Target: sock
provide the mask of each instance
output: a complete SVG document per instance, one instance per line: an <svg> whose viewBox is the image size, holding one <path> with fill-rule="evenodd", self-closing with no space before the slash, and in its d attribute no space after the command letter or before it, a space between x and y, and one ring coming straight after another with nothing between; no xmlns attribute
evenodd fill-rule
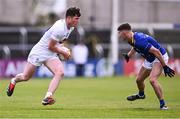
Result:
<svg viewBox="0 0 180 119"><path fill-rule="evenodd" d="M144 96L144 91L139 91L139 95L138 93L139 96Z"/></svg>
<svg viewBox="0 0 180 119"><path fill-rule="evenodd" d="M11 83L15 85L16 83L15 79L13 78L11 81Z"/></svg>
<svg viewBox="0 0 180 119"><path fill-rule="evenodd" d="M52 95L52 93L51 92L47 92L45 96L45 98L53 96Z"/></svg>
<svg viewBox="0 0 180 119"><path fill-rule="evenodd" d="M165 103L164 99L162 99L158 102L160 102L160 107L162 107L166 104Z"/></svg>

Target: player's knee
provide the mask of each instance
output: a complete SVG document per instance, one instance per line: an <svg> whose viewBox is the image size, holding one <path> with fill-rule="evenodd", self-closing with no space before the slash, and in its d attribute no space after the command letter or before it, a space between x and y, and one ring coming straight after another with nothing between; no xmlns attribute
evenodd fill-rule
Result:
<svg viewBox="0 0 180 119"><path fill-rule="evenodd" d="M157 83L157 79L155 78L151 78L150 81L151 85L153 85Z"/></svg>
<svg viewBox="0 0 180 119"><path fill-rule="evenodd" d="M55 76L58 77L60 78L58 79L62 79L63 76L64 78L64 71L62 70L58 70L60 71L55 72Z"/></svg>

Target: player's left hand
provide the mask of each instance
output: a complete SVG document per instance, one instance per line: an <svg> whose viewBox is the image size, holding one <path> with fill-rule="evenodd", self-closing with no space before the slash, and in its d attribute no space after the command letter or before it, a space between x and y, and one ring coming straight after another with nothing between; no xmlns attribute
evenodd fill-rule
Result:
<svg viewBox="0 0 180 119"><path fill-rule="evenodd" d="M127 53L122 53L123 57L125 58L126 62L129 62L129 55L128 57Z"/></svg>
<svg viewBox="0 0 180 119"><path fill-rule="evenodd" d="M171 77L174 77L175 73L175 71L166 65L166 66L163 67L165 76L169 75L167 76Z"/></svg>

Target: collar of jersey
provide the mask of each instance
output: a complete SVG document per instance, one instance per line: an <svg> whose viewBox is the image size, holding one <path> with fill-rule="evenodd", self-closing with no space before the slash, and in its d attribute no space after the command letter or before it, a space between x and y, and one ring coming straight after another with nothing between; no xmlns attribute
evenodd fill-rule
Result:
<svg viewBox="0 0 180 119"><path fill-rule="evenodd" d="M134 46L135 45L135 41L133 37L129 43L130 45Z"/></svg>
<svg viewBox="0 0 180 119"><path fill-rule="evenodd" d="M67 24L65 19L63 19L63 20L65 24L64 28L68 31L70 31L74 30L74 27L70 27L70 29L68 29Z"/></svg>

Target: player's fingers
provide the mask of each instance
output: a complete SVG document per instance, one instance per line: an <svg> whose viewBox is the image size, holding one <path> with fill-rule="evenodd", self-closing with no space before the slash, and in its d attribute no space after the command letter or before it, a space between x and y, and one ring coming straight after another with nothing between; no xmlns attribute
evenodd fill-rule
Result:
<svg viewBox="0 0 180 119"><path fill-rule="evenodd" d="M173 77L175 74L176 73L172 70L170 70L170 73Z"/></svg>
<svg viewBox="0 0 180 119"><path fill-rule="evenodd" d="M174 77L174 75L172 73L168 74L172 77Z"/></svg>
<svg viewBox="0 0 180 119"><path fill-rule="evenodd" d="M69 54L66 58L68 61L70 59L70 55Z"/></svg>
<svg viewBox="0 0 180 119"><path fill-rule="evenodd" d="M175 74L175 71L173 70L170 71L174 74Z"/></svg>
<svg viewBox="0 0 180 119"><path fill-rule="evenodd" d="M173 74L175 74L175 71L173 70L169 71Z"/></svg>
<svg viewBox="0 0 180 119"><path fill-rule="evenodd" d="M173 75L170 71L169 75L172 77L174 77L174 73Z"/></svg>
<svg viewBox="0 0 180 119"><path fill-rule="evenodd" d="M169 71L175 73L175 71L173 69L169 68Z"/></svg>
<svg viewBox="0 0 180 119"><path fill-rule="evenodd" d="M127 58L126 60L125 58L126 62L128 62Z"/></svg>
<svg viewBox="0 0 180 119"><path fill-rule="evenodd" d="M130 59L126 58L126 62L130 61L128 60Z"/></svg>
<svg viewBox="0 0 180 119"><path fill-rule="evenodd" d="M65 56L67 60L70 59L71 55L71 53L67 52Z"/></svg>
<svg viewBox="0 0 180 119"><path fill-rule="evenodd" d="M168 73L168 76L171 78L172 77L170 73Z"/></svg>
<svg viewBox="0 0 180 119"><path fill-rule="evenodd" d="M71 56L71 54L69 54L68 57L69 59Z"/></svg>
<svg viewBox="0 0 180 119"><path fill-rule="evenodd" d="M170 74L174 77L175 74L173 73Z"/></svg>

